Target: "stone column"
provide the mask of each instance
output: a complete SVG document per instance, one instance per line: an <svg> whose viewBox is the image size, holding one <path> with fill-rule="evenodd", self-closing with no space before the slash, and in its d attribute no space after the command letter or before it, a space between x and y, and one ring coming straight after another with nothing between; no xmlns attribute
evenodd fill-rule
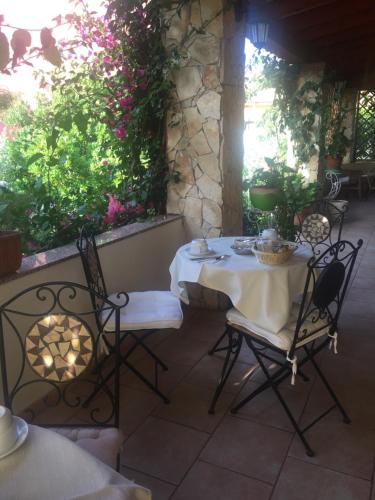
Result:
<svg viewBox="0 0 375 500"><path fill-rule="evenodd" d="M241 193L241 177L243 157L242 147L244 100L244 39L240 25L235 23L232 10L224 13L222 0L194 0L184 7L179 18L175 16L167 36L167 46L183 43L184 60L181 68L174 72L175 91L173 95L173 105L169 113L167 129L167 149L170 172L179 172L180 182L170 182L168 188L167 212L184 214L189 237L215 237L225 234L241 234L242 228Z"/></svg>
<svg viewBox="0 0 375 500"><path fill-rule="evenodd" d="M311 81L320 84L322 83L324 77L325 67L325 63L312 63L308 64L303 64L298 79L298 88L301 88L307 81ZM306 167L308 175L308 179L311 181L317 180L319 172L319 161L320 153L319 148L321 129L321 124L322 118L321 114L316 114L313 130L318 148L317 152L311 157ZM314 99L314 96L310 97Z"/></svg>
<svg viewBox="0 0 375 500"><path fill-rule="evenodd" d="M343 103L348 112L344 120L344 125L346 129L345 134L351 142L351 144L347 150L345 155L343 159L343 164L349 163L353 160L354 152L354 148L355 126L357 105L358 93L357 89L349 88L344 90Z"/></svg>

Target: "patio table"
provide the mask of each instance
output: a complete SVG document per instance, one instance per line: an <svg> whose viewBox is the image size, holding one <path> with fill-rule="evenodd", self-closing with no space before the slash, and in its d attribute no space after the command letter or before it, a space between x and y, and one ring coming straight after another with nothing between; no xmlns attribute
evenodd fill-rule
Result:
<svg viewBox="0 0 375 500"><path fill-rule="evenodd" d="M235 237L223 237L208 240L209 247L218 255L230 255L225 259L217 261L211 260L200 261L192 260L188 252L190 243L178 249L170 267L171 281L171 291L188 305L189 300L185 284L187 282L197 283L208 288L222 292L229 296L234 306L249 320L254 324L254 328L264 328L274 333L278 333L288 321L293 302L303 290L307 273L307 262L312 255L311 251L307 247L300 246L291 258L284 264L272 266L259 263L254 255L237 255L231 248Z"/></svg>
<svg viewBox="0 0 375 500"><path fill-rule="evenodd" d="M29 432L24 444L11 454L0 460L0 499L13 500L32 500L41 499L66 500L70 499L91 500L152 500L150 491L128 480L107 466L66 438L53 431L29 424Z"/></svg>

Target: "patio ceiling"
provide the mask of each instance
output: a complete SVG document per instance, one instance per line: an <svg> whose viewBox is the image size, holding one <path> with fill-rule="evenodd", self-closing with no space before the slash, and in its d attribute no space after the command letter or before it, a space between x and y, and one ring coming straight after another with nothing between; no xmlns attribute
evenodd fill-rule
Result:
<svg viewBox="0 0 375 500"><path fill-rule="evenodd" d="M375 0L261 0L255 1L247 0L249 8L255 4L259 13L270 21L270 40L268 48L276 54L290 60L297 60L305 62L317 62L324 61L329 66L337 71L338 76L346 80L353 86L357 88L366 88L375 87Z"/></svg>

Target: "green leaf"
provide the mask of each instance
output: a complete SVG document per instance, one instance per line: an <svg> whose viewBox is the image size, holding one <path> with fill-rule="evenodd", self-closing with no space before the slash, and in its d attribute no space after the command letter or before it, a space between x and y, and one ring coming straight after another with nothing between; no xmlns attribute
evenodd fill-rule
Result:
<svg viewBox="0 0 375 500"><path fill-rule="evenodd" d="M44 156L42 153L36 153L31 156L31 157L27 159L26 164L26 166L30 166L32 164L36 162L36 161Z"/></svg>
<svg viewBox="0 0 375 500"><path fill-rule="evenodd" d="M57 140L59 135L59 131L55 128L53 128L52 131L51 135L46 137L46 141L47 147L52 147L50 148L55 149L57 144Z"/></svg>

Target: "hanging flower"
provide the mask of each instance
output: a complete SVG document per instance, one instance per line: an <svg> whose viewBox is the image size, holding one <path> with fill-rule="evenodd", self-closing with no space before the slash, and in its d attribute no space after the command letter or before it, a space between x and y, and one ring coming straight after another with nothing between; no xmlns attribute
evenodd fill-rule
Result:
<svg viewBox="0 0 375 500"><path fill-rule="evenodd" d="M106 214L103 219L103 224L106 225L115 224L119 219L121 215L125 212L125 208L117 198L113 195L109 193L107 195L109 200Z"/></svg>
<svg viewBox="0 0 375 500"><path fill-rule="evenodd" d="M126 132L124 128L125 127L120 127L116 129L115 134L118 139L122 139L126 136Z"/></svg>

